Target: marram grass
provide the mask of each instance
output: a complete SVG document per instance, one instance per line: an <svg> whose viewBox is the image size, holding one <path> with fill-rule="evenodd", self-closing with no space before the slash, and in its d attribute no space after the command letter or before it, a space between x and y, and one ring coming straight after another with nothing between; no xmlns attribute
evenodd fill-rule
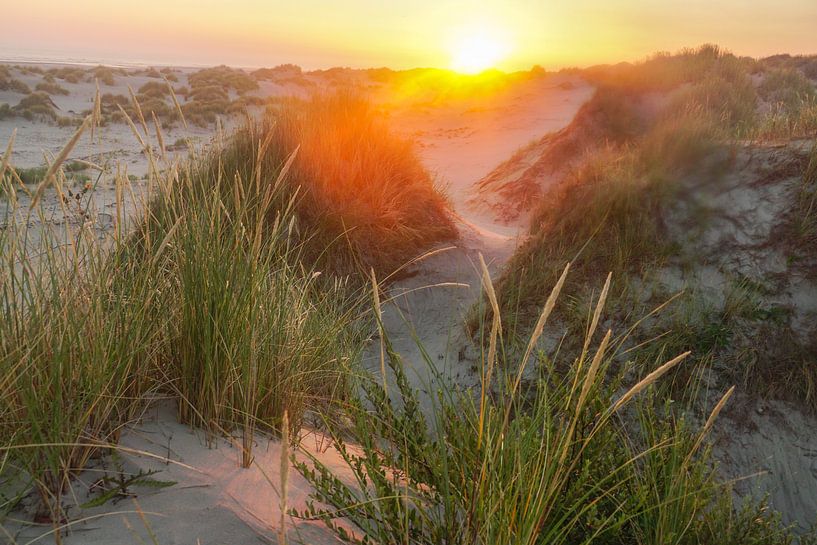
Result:
<svg viewBox="0 0 817 545"><path fill-rule="evenodd" d="M383 340L392 377L388 395L379 376L362 377L359 395L348 403L349 426L327 422L334 445L347 465L341 477L316 459L295 466L314 487L313 502L295 517L324 521L344 542L412 545L467 544L547 545L558 544L662 544L736 543L790 544L794 535L760 504L737 509L717 498L730 494L729 484L717 481L705 438L732 391L728 391L715 406L705 424L698 429L657 399L654 388L674 366L684 365L687 353L671 358L629 388L610 367L616 353L610 333L598 331L610 280L598 299L583 340L581 354L569 362L550 361L537 347L569 274L566 267L544 305L524 356L511 362L497 360L515 352L505 345L502 318L487 271L483 266L486 298L494 308L489 336L483 344L481 383L472 390L463 390L439 377L440 389L431 395L431 413L422 409L419 395L407 382L400 355L393 352L388 337ZM435 368L428 356L422 362Z"/></svg>

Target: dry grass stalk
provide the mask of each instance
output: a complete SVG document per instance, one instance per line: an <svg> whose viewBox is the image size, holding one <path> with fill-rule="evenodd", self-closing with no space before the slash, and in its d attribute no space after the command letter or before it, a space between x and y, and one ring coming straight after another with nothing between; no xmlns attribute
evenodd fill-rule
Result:
<svg viewBox="0 0 817 545"><path fill-rule="evenodd" d="M483 360L483 366L481 386L480 407L480 411L478 429L478 446L481 446L484 429L486 399L491 382L493 370L495 364L497 340L501 331L501 314L488 268L481 253L479 256L482 273L482 283L492 308L492 323L490 335L487 361Z"/></svg>
<svg viewBox="0 0 817 545"><path fill-rule="evenodd" d="M70 153L76 145L84 131L87 129L91 122L91 116L87 116L73 136L51 164L48 169L42 181L35 192L30 205L30 209L34 209L46 188L52 185L55 179L55 175L60 167L65 161Z"/></svg>
<svg viewBox="0 0 817 545"><path fill-rule="evenodd" d="M581 360L583 360L589 348L589 345L596 330L600 317L601 312L606 302L611 282L612 272L610 272L607 277L596 306L594 312L589 329L586 335L583 346Z"/></svg>
<svg viewBox="0 0 817 545"><path fill-rule="evenodd" d="M375 316L378 332L380 348L380 365L384 394L388 398L387 376L385 362L385 334L382 322L382 312L381 308L379 290L374 269L370 269Z"/></svg>
<svg viewBox="0 0 817 545"><path fill-rule="evenodd" d="M611 337L611 330L608 330L599 347L593 359L583 384L577 405L577 411L581 410L592 385L594 384L596 375L603 359Z"/></svg>
<svg viewBox="0 0 817 545"><path fill-rule="evenodd" d="M734 384L721 398L711 412L693 447L684 463L684 464L688 464L694 454L700 447L709 431L710 431L722 409L733 394L735 390Z"/></svg>
<svg viewBox="0 0 817 545"><path fill-rule="evenodd" d="M290 447L289 426L288 412L284 410L282 421L281 440L280 475L281 481L280 504L280 510L279 545L286 545L287 541L286 522L288 489L289 467L289 451Z"/></svg>
<svg viewBox="0 0 817 545"><path fill-rule="evenodd" d="M630 400L657 380L692 353L688 351L667 362L641 380L623 395L610 409L610 413L615 413L622 407L627 404Z"/></svg>
<svg viewBox="0 0 817 545"><path fill-rule="evenodd" d="M563 287L570 268L570 263L567 263L559 279L550 294L545 304L533 331L530 337L528 345L524 356L520 363L520 367L512 389L511 396L514 396L518 388L528 361L542 333L548 318L552 312L558 298Z"/></svg>

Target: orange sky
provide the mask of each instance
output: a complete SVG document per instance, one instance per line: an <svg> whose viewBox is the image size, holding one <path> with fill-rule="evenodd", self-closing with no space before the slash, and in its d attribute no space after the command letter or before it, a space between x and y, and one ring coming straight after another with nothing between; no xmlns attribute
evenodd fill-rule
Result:
<svg viewBox="0 0 817 545"><path fill-rule="evenodd" d="M311 68L335 66L387 66L398 68L421 66L449 67L457 36L488 33L502 41L506 55L498 67L505 69L527 68L536 63L551 68L638 59L656 51L715 42L739 54L759 56L781 52L817 54L817 0L692 0L672 2L664 0L497 0L477 2L426 0L406 2L366 0L323 1L315 0L72 0L23 0L3 8L3 31L0 35L0 57L35 56L165 64L264 66L293 62Z"/></svg>

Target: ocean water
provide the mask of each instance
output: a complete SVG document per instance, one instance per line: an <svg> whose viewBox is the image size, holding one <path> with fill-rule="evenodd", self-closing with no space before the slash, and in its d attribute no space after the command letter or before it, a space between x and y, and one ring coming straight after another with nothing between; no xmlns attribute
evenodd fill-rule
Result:
<svg viewBox="0 0 817 545"><path fill-rule="evenodd" d="M110 58L102 56L84 56L70 55L58 50L34 49L17 49L1 48L0 53L0 63L25 64L55 64L60 65L64 64L84 66L94 66L101 65L125 68L161 67L190 68L200 68L214 66L216 63L204 64L197 64L186 62L175 62L171 59L124 59Z"/></svg>

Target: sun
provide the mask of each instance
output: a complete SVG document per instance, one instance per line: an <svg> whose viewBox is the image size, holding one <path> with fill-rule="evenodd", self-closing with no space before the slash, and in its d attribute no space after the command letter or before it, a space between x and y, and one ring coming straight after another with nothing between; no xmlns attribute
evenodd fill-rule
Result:
<svg viewBox="0 0 817 545"><path fill-rule="evenodd" d="M451 45L451 60L450 67L455 71L468 74L476 74L494 67L507 55L509 48L507 42L498 34L487 29L471 29L456 38Z"/></svg>

